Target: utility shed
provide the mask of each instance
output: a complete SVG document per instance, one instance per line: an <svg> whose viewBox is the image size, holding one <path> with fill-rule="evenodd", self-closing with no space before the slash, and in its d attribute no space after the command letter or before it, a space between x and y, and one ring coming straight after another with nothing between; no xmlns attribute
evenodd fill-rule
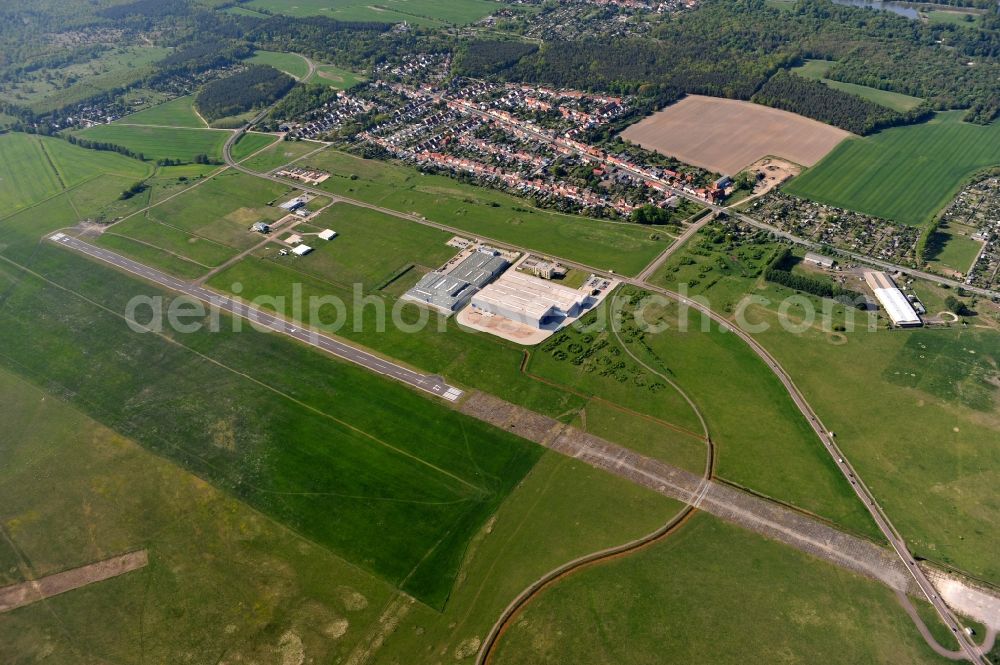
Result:
<svg viewBox="0 0 1000 665"><path fill-rule="evenodd" d="M330 240L337 236L337 232L330 229L325 229L317 234L320 239L329 241Z"/></svg>
<svg viewBox="0 0 1000 665"><path fill-rule="evenodd" d="M312 248L309 246L304 244L300 244L291 250L293 254L299 256L303 256L311 252Z"/></svg>

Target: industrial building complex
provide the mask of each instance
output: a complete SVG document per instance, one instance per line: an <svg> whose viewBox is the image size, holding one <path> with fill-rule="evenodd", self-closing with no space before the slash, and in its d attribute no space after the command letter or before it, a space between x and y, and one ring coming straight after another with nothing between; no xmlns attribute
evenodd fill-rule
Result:
<svg viewBox="0 0 1000 665"><path fill-rule="evenodd" d="M404 294L403 299L423 304L443 313L450 315L466 304L477 291L496 279L511 263L495 249L485 246L480 246L460 254L443 268L427 274L414 286Z"/></svg>
<svg viewBox="0 0 1000 665"><path fill-rule="evenodd" d="M865 280L894 325L900 327L917 327L922 325L922 321L907 298L897 286L890 276L883 272L872 272L864 273Z"/></svg>
<svg viewBox="0 0 1000 665"><path fill-rule="evenodd" d="M493 283L488 285L472 297L471 306L483 312L538 328L557 327L565 319L578 316L588 305L590 298L589 293L515 271L510 270Z"/></svg>

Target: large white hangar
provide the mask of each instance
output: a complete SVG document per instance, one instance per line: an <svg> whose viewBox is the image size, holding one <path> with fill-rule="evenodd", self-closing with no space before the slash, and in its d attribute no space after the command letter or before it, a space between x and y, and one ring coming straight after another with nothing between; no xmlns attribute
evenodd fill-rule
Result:
<svg viewBox="0 0 1000 665"><path fill-rule="evenodd" d="M521 273L515 270L509 270L496 281L483 288L472 297L471 306L478 310L541 329L559 323L564 319L578 316L588 303L589 296L587 292L568 287Z"/></svg>
<svg viewBox="0 0 1000 665"><path fill-rule="evenodd" d="M922 325L922 321L906 297L897 286L890 276L883 272L873 272L864 273L864 278L876 297L895 326L902 327L917 327Z"/></svg>

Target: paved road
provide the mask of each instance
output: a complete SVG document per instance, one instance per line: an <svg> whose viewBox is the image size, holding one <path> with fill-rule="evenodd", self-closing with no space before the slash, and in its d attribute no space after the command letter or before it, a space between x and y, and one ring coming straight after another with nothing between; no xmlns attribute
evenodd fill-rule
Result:
<svg viewBox="0 0 1000 665"><path fill-rule="evenodd" d="M56 233L48 238L55 243L126 271L163 287L199 300L230 314L251 321L256 327L280 333L382 375L453 402L463 395L463 391L446 383L441 377L419 373L327 336L288 322L282 318L192 283L170 276L155 269L63 233Z"/></svg>

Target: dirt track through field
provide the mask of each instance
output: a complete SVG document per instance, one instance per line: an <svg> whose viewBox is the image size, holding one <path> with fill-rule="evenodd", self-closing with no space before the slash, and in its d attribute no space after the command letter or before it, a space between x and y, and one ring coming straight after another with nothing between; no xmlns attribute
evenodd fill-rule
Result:
<svg viewBox="0 0 1000 665"><path fill-rule="evenodd" d="M777 156L803 166L812 166L851 133L799 115L749 102L696 95L690 95L629 127L620 134L623 138L648 149L657 151L694 165L727 175L733 175L765 156Z"/></svg>
<svg viewBox="0 0 1000 665"><path fill-rule="evenodd" d="M148 563L148 552L143 549L37 579L6 587L0 588L0 613L7 612L56 595L115 577L145 567Z"/></svg>

